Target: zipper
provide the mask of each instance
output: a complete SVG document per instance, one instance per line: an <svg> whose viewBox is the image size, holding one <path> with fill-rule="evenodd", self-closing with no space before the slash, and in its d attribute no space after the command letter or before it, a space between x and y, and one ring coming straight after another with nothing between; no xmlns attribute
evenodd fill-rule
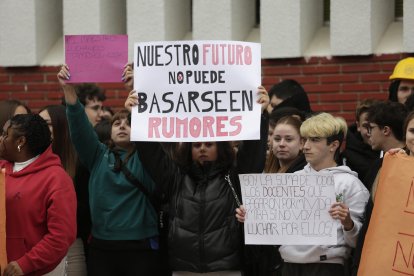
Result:
<svg viewBox="0 0 414 276"><path fill-rule="evenodd" d="M204 231L205 201L205 194L207 183L207 179L205 176L201 183L200 196L200 205L199 226L199 246L200 264L201 272L205 272L206 271L205 258L205 252L204 247L205 249L204 238Z"/></svg>

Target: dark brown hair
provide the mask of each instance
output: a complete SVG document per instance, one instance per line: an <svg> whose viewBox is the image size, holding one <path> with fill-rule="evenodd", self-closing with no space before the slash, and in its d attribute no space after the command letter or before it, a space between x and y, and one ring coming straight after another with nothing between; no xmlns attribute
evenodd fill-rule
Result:
<svg viewBox="0 0 414 276"><path fill-rule="evenodd" d="M27 112L27 113L31 113L29 108L21 102L17 100L6 100L0 102L0 128L2 129L5 123L13 117L16 110L19 106L21 106L25 108Z"/></svg>
<svg viewBox="0 0 414 276"><path fill-rule="evenodd" d="M77 155L72 143L69 132L68 124L66 114L66 110L64 106L60 105L51 105L45 107L38 112L47 111L50 117L53 130L52 151L60 157L62 165L65 170L72 178L75 176L77 161Z"/></svg>
<svg viewBox="0 0 414 276"><path fill-rule="evenodd" d="M215 163L224 168L230 168L235 160L235 153L230 142L226 141L216 142L217 148L217 159ZM192 159L192 142L187 142L181 144L177 153L177 157L176 159L179 164L185 169L189 169L194 161Z"/></svg>
<svg viewBox="0 0 414 276"><path fill-rule="evenodd" d="M364 113L368 112L370 107L375 104L381 101L377 100L378 99L365 99L358 104L356 108L355 117L356 121L359 121L361 115Z"/></svg>
<svg viewBox="0 0 414 276"><path fill-rule="evenodd" d="M130 112L126 109L121 109L121 110L115 113L111 120L111 134L112 132L112 125L113 125L115 121L125 119L129 120L128 121L129 126L131 122L131 117ZM111 138L108 142L108 148L112 151L114 151L116 147L116 145L112 139ZM128 153L124 161L125 164L131 156L132 155L133 155L136 149L135 146L134 146L132 150L129 152Z"/></svg>
<svg viewBox="0 0 414 276"><path fill-rule="evenodd" d="M405 141L406 135L406 134L409 122L414 119L414 111L411 111L407 116L404 122L403 129L404 139Z"/></svg>

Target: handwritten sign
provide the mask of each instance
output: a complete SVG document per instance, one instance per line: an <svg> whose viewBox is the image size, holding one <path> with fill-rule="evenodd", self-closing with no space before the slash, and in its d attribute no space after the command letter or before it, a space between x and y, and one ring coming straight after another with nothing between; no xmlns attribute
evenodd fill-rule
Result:
<svg viewBox="0 0 414 276"><path fill-rule="evenodd" d="M257 102L257 88L261 83L261 63L260 44L234 41L175 41L167 42L136 43L134 48L134 89L138 92L139 104L132 111L132 121L131 140L138 141L223 141L260 139L260 114L261 106Z"/></svg>
<svg viewBox="0 0 414 276"><path fill-rule="evenodd" d="M374 209L372 213L368 230L366 235L359 268L358 275L364 276L379 275L395 276L400 275L414 275L414 173L412 168L414 167L414 158L400 154L392 155L386 154L384 158L380 174L378 186L375 197Z"/></svg>
<svg viewBox="0 0 414 276"><path fill-rule="evenodd" d="M293 245L332 245L337 243L337 224L327 212L335 201L334 179L332 174L286 174L245 174L239 176L241 184L243 203L247 211L244 226L246 244Z"/></svg>
<svg viewBox="0 0 414 276"><path fill-rule="evenodd" d="M73 83L92 82L121 82L123 68L128 60L128 37L125 35L65 35L65 57L66 63L69 67L71 75L69 82Z"/></svg>

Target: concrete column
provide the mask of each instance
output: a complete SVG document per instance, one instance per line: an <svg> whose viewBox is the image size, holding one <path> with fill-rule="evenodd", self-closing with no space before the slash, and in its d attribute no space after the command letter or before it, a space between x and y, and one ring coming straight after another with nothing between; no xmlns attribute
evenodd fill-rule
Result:
<svg viewBox="0 0 414 276"><path fill-rule="evenodd" d="M414 19L414 1L405 0L403 4L403 51L406 52L414 52L414 37L413 33Z"/></svg>
<svg viewBox="0 0 414 276"><path fill-rule="evenodd" d="M393 21L394 15L394 0L349 0L345 1L337 0L331 0L331 50L333 55L363 55L372 54L384 33L389 25Z"/></svg>
<svg viewBox="0 0 414 276"><path fill-rule="evenodd" d="M191 31L192 14L191 7L191 0L165 0L165 7L164 11L165 15L165 40L182 40L187 33Z"/></svg>
<svg viewBox="0 0 414 276"><path fill-rule="evenodd" d="M373 51L378 45L384 35L390 24L394 22L395 12L395 0L371 0L372 15L370 24L371 32L371 50Z"/></svg>
<svg viewBox="0 0 414 276"><path fill-rule="evenodd" d="M298 57L302 56L306 48L312 40L318 29L322 27L323 21L323 4L322 0L292 0L288 1L282 0L261 0L261 26L262 58L269 58L276 57L280 58L293 57Z"/></svg>
<svg viewBox="0 0 414 276"><path fill-rule="evenodd" d="M245 40L255 24L255 4L254 0L193 0L193 39L198 40L208 39L225 40Z"/></svg>
<svg viewBox="0 0 414 276"><path fill-rule="evenodd" d="M136 42L169 40L182 40L191 29L191 0L127 0L127 31L129 38L129 49L130 59L132 58L133 52L133 44Z"/></svg>
<svg viewBox="0 0 414 276"><path fill-rule="evenodd" d="M84 0L63 0L64 24L64 34L122 34L126 33L126 5L125 0L90 0L86 1Z"/></svg>
<svg viewBox="0 0 414 276"><path fill-rule="evenodd" d="M39 64L53 45L62 35L62 2L58 0L40 0L24 1L2 0L0 3L0 26L8 26L0 28L0 66L34 66Z"/></svg>

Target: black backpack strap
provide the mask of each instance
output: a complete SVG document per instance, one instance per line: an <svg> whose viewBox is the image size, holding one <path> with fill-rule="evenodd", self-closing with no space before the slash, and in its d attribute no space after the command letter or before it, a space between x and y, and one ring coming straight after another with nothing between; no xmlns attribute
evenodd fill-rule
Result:
<svg viewBox="0 0 414 276"><path fill-rule="evenodd" d="M125 165L122 165L121 170L124 174L127 179L139 189L143 193L148 197L150 197L150 194L148 190L129 170Z"/></svg>
<svg viewBox="0 0 414 276"><path fill-rule="evenodd" d="M118 152L114 151L113 152L113 153L115 157L115 162L114 171L120 171L124 174L128 181L138 188L149 200L155 210L157 210L156 206L158 206L154 198L147 189L136 176L131 173L129 169L125 166L124 162L122 161Z"/></svg>

